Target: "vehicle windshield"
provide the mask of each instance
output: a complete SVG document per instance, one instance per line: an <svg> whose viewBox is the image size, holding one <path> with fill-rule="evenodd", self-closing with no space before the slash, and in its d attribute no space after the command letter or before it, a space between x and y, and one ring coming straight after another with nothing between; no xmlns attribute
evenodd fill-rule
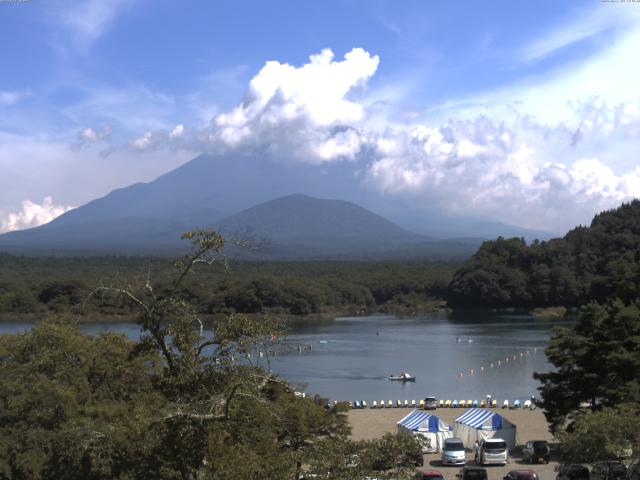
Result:
<svg viewBox="0 0 640 480"><path fill-rule="evenodd" d="M463 443L459 442L446 442L444 448L445 451L464 451L464 447Z"/></svg>
<svg viewBox="0 0 640 480"><path fill-rule="evenodd" d="M485 445L485 449L490 450L504 449L507 447L506 446L505 442L486 442Z"/></svg>
<svg viewBox="0 0 640 480"><path fill-rule="evenodd" d="M436 400L436 398L434 397L426 397L425 400L425 402L435 402Z"/></svg>
<svg viewBox="0 0 640 480"><path fill-rule="evenodd" d="M463 478L466 480L487 480L487 475L486 471L482 470L470 470L465 472L465 474Z"/></svg>

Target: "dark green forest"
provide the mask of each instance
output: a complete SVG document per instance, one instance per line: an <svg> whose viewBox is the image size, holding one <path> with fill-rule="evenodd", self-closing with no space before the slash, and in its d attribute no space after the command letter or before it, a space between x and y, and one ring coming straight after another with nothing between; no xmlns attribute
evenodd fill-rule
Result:
<svg viewBox="0 0 640 480"><path fill-rule="evenodd" d="M301 316L317 314L349 314L377 312L412 313L440 308L444 303L448 284L459 264L414 262L315 262L255 263L230 261L227 269L198 268L186 280L179 293L203 314L254 313L271 313ZM88 320L107 316L127 318L133 314L127 304L107 305L85 301L91 291L100 286L133 283L148 277L158 291L169 286L173 271L170 261L160 258L118 257L24 257L0 254L0 313L5 318L18 316L38 318L48 314L74 313Z"/></svg>
<svg viewBox="0 0 640 480"><path fill-rule="evenodd" d="M612 210L595 215L589 227L581 226L573 229L562 238L528 244L522 239L515 238L509 239L502 238L484 243L477 252L456 272L450 285L448 297L450 305L454 307L536 307L557 306L576 307L592 301L602 302L613 297L628 302L640 296L640 201L635 200Z"/></svg>

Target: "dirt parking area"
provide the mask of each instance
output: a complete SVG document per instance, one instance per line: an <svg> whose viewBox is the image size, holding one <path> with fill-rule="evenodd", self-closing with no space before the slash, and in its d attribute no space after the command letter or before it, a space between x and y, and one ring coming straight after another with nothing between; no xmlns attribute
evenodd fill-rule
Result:
<svg viewBox="0 0 640 480"><path fill-rule="evenodd" d="M352 428L352 438L356 440L377 438L388 432L397 432L397 422L409 413L412 409L398 408L382 409L352 410L348 412L349 421ZM521 446L529 440L543 440L552 441L552 437L548 430L548 425L541 410L506 410L498 409L499 414L517 426L517 444ZM552 460L549 464L528 465L522 462L519 448L514 452L510 452L509 463L505 466L486 466L490 480L501 480L506 473L515 469L533 469L541 480L554 480L556 475L555 470L557 462ZM425 454L424 459L424 466L433 468L440 471L446 480L455 480L460 467L441 466L440 454ZM433 411L440 419L452 425L457 417L463 414L465 409L445 409ZM473 453L467 452L468 465L473 465Z"/></svg>

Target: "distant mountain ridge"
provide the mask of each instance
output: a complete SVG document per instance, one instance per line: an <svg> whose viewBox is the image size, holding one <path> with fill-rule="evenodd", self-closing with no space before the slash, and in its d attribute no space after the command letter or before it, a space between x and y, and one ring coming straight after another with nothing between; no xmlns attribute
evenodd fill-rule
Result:
<svg viewBox="0 0 640 480"><path fill-rule="evenodd" d="M184 250L184 243L178 240L182 231L211 226L228 232L250 229L258 236L270 239L270 250L264 253L264 258L398 258L407 259L425 257L442 259L468 257L483 240L469 221L458 222L454 229L459 240L446 240L437 232L446 231L445 225L429 224L428 219L415 218L410 231L399 226L385 204L372 200L371 193L361 189L348 188L353 179L342 170L342 165L328 165L321 174L300 165L284 165L274 161L256 162L255 158L238 154L234 156L201 155L149 183L138 183L111 192L107 195L68 212L49 223L36 228L0 235L0 251L31 254L133 254L174 255ZM350 191L362 201L324 200L319 198L337 198L334 191ZM386 212L383 217L363 207L361 202L376 204ZM290 195L293 184L301 194Z"/></svg>
<svg viewBox="0 0 640 480"><path fill-rule="evenodd" d="M369 259L374 256L385 259L400 258L465 258L475 250L477 243L436 241L403 229L390 221L353 203L340 200L317 199L303 194L293 194L254 206L216 222L208 220L212 217L192 215L187 218L115 218L83 223L75 219L53 222L45 226L0 236L0 249L15 253L106 254L178 254L186 245L178 240L182 231L200 227L212 227L231 237L248 235L264 242L263 248L254 254L235 249L234 253L253 259Z"/></svg>

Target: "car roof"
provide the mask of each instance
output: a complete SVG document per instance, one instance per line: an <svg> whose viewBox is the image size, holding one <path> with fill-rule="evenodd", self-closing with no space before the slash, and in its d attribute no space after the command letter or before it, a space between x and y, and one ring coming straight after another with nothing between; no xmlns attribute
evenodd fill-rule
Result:
<svg viewBox="0 0 640 480"><path fill-rule="evenodd" d="M488 438L484 439L484 442L503 442L505 441L501 438L497 438L493 437L495 438Z"/></svg>

